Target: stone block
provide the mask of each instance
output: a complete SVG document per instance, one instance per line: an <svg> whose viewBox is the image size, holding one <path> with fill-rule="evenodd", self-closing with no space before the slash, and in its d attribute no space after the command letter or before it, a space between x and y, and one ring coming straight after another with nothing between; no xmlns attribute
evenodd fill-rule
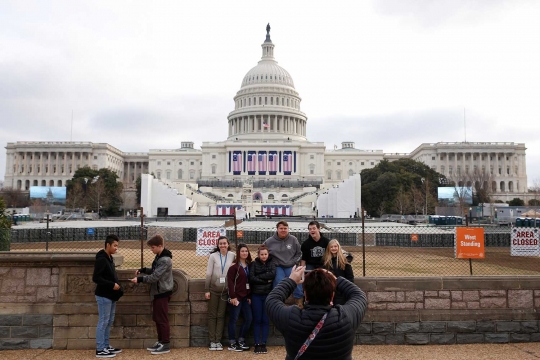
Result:
<svg viewBox="0 0 540 360"><path fill-rule="evenodd" d="M63 350L67 349L67 343L68 339L62 338L63 339L55 338L53 340L53 346L52 344L53 349L58 350Z"/></svg>
<svg viewBox="0 0 540 360"><path fill-rule="evenodd" d="M424 299L424 293L421 291L409 291L405 292L405 301L410 302L422 302Z"/></svg>
<svg viewBox="0 0 540 360"><path fill-rule="evenodd" d="M357 339L357 344L366 345L381 345L385 344L385 336L383 335L371 335L373 336L365 335L359 335Z"/></svg>
<svg viewBox="0 0 540 360"><path fill-rule="evenodd" d="M73 315L69 315L69 327L86 326L96 326L98 322L99 317L98 314L75 314Z"/></svg>
<svg viewBox="0 0 540 360"><path fill-rule="evenodd" d="M170 327L171 331L171 337L177 339L189 339L190 335L190 327L186 326L172 326Z"/></svg>
<svg viewBox="0 0 540 360"><path fill-rule="evenodd" d="M506 297L507 294L505 290L480 290L480 296L481 298L488 297Z"/></svg>
<svg viewBox="0 0 540 360"><path fill-rule="evenodd" d="M154 325L154 327L146 326L148 327L124 327L124 338L129 339L138 339L155 338L157 337L157 333Z"/></svg>
<svg viewBox="0 0 540 360"><path fill-rule="evenodd" d="M53 341L51 337L50 339L33 339L29 341L29 348L32 349L48 349L52 348Z"/></svg>
<svg viewBox="0 0 540 360"><path fill-rule="evenodd" d="M530 341L533 342L540 342L540 333L531 333L530 336L531 334Z"/></svg>
<svg viewBox="0 0 540 360"><path fill-rule="evenodd" d="M175 314L174 317L173 322L172 320L171 324L185 326L190 326L191 324L191 316L189 315L185 315Z"/></svg>
<svg viewBox="0 0 540 360"><path fill-rule="evenodd" d="M283 337L272 337L274 338L269 338L267 344L270 346L285 346L285 341ZM208 346L207 342L201 346ZM222 344L225 344L223 341Z"/></svg>
<svg viewBox="0 0 540 360"><path fill-rule="evenodd" d="M0 315L0 324L4 326L22 326L22 315Z"/></svg>
<svg viewBox="0 0 540 360"><path fill-rule="evenodd" d="M113 326L136 326L137 316L139 315L127 315L115 314L115 317Z"/></svg>
<svg viewBox="0 0 540 360"><path fill-rule="evenodd" d="M208 306L207 302L200 301L196 301L191 303L191 313L207 313L208 311Z"/></svg>
<svg viewBox="0 0 540 360"><path fill-rule="evenodd" d="M41 287L37 289L36 300L39 302L56 302L58 293L58 288L56 287Z"/></svg>
<svg viewBox="0 0 540 360"><path fill-rule="evenodd" d="M22 279L24 278L26 273L26 269L24 268L12 268L9 277L11 278L18 279Z"/></svg>
<svg viewBox="0 0 540 360"><path fill-rule="evenodd" d="M388 345L401 345L405 344L405 335L403 334L392 334L390 335L386 335L386 339L385 343Z"/></svg>
<svg viewBox="0 0 540 360"><path fill-rule="evenodd" d="M0 276L6 275L10 270L10 268L8 267L0 267Z"/></svg>
<svg viewBox="0 0 540 360"><path fill-rule="evenodd" d="M463 292L461 291L451 291L451 297L452 301L463 301Z"/></svg>
<svg viewBox="0 0 540 360"><path fill-rule="evenodd" d="M530 342L531 340L531 334L513 333L511 334L510 335L510 341L511 343L522 342Z"/></svg>
<svg viewBox="0 0 540 360"><path fill-rule="evenodd" d="M94 339L68 339L67 346L67 350L83 350L94 349L96 344ZM122 348L123 345L119 343L115 344L115 345L121 348Z"/></svg>
<svg viewBox="0 0 540 360"><path fill-rule="evenodd" d="M12 296L15 295L20 295L24 294L24 290L25 286L24 282L20 279L10 278L7 278L3 279L2 284L0 288L0 292L3 294L8 294Z"/></svg>
<svg viewBox="0 0 540 360"><path fill-rule="evenodd" d="M520 330L520 322L516 321L498 321L496 325L497 329L497 332L519 332Z"/></svg>
<svg viewBox="0 0 540 360"><path fill-rule="evenodd" d="M479 292L477 291L463 291L463 301L469 302L470 301L478 301L479 299Z"/></svg>
<svg viewBox="0 0 540 360"><path fill-rule="evenodd" d="M388 303L386 308L388 309L386 310L411 310L415 309L415 303Z"/></svg>
<svg viewBox="0 0 540 360"><path fill-rule="evenodd" d="M39 338L53 338L53 326L47 326L41 325L43 326L39 326Z"/></svg>
<svg viewBox="0 0 540 360"><path fill-rule="evenodd" d="M420 324L419 332L424 333L442 333L446 331L446 323L444 322L430 321L421 321Z"/></svg>
<svg viewBox="0 0 540 360"><path fill-rule="evenodd" d="M496 332L496 323L492 321L477 321L476 326L476 332Z"/></svg>
<svg viewBox="0 0 540 360"><path fill-rule="evenodd" d="M421 302L419 302L415 304L415 309L422 309L424 308L424 304Z"/></svg>
<svg viewBox="0 0 540 360"><path fill-rule="evenodd" d="M465 303L467 304L467 308L470 309L479 309L480 307L480 302L478 301L472 301Z"/></svg>
<svg viewBox="0 0 540 360"><path fill-rule="evenodd" d="M476 322L474 321L451 321L447 322L447 332L465 333L474 332L476 329Z"/></svg>
<svg viewBox="0 0 540 360"><path fill-rule="evenodd" d="M153 320L152 319L152 315L136 315L136 325L139 326L151 326L155 324Z"/></svg>
<svg viewBox="0 0 540 360"><path fill-rule="evenodd" d="M425 309L450 309L451 301L450 299L441 299L435 298L437 299L426 298L425 301Z"/></svg>
<svg viewBox="0 0 540 360"><path fill-rule="evenodd" d="M69 316L67 315L53 315L53 325L56 327L68 326L69 324Z"/></svg>
<svg viewBox="0 0 540 360"><path fill-rule="evenodd" d="M3 350L13 350L28 349L29 345L28 340L18 339L3 339L5 340L0 339L0 349Z"/></svg>
<svg viewBox="0 0 540 360"><path fill-rule="evenodd" d="M438 296L439 294L439 298L448 299L450 298L450 291L444 290L446 291L439 291Z"/></svg>
<svg viewBox="0 0 540 360"><path fill-rule="evenodd" d="M424 294L425 297L438 297L438 291L433 291L427 290L429 291L425 291Z"/></svg>
<svg viewBox="0 0 540 360"><path fill-rule="evenodd" d="M171 339L171 347L175 349L184 348L186 348L190 346L190 344L189 339Z"/></svg>
<svg viewBox="0 0 540 360"><path fill-rule="evenodd" d="M28 296L31 295L35 295L37 291L37 288L34 286L26 286L24 289L24 295Z"/></svg>
<svg viewBox="0 0 540 360"><path fill-rule="evenodd" d="M371 332L371 323L360 323L359 327L358 328L356 333L359 334L370 334Z"/></svg>
<svg viewBox="0 0 540 360"><path fill-rule="evenodd" d="M456 342L456 338L455 334L431 334L429 343L431 344L438 345L446 345L455 344Z"/></svg>
<svg viewBox="0 0 540 360"><path fill-rule="evenodd" d="M54 327L54 338L79 339L85 339L89 338L89 336L88 327Z"/></svg>
<svg viewBox="0 0 540 360"><path fill-rule="evenodd" d="M537 321L523 321L521 322L520 323L520 333L533 333L538 332L539 327Z"/></svg>
<svg viewBox="0 0 540 360"><path fill-rule="evenodd" d="M394 333L394 324L389 322L374 322L372 325L372 333L375 334L390 334Z"/></svg>
<svg viewBox="0 0 540 360"><path fill-rule="evenodd" d="M26 326L47 325L53 325L53 316L51 315L42 315L44 314L34 315L28 314L23 316L23 325Z"/></svg>
<svg viewBox="0 0 540 360"><path fill-rule="evenodd" d="M387 308L387 303L368 303L368 309L371 310L386 310Z"/></svg>
<svg viewBox="0 0 540 360"><path fill-rule="evenodd" d="M399 322L401 323L396 323L395 330L396 333L409 333L418 332L420 328L420 322Z"/></svg>
<svg viewBox="0 0 540 360"><path fill-rule="evenodd" d="M25 295L23 296L17 296L17 302L20 303L32 303L36 302L36 295L31 295L29 296Z"/></svg>
<svg viewBox="0 0 540 360"><path fill-rule="evenodd" d="M509 341L509 334L507 333L486 333L485 336L485 342L488 343L508 343Z"/></svg>
<svg viewBox="0 0 540 360"><path fill-rule="evenodd" d="M534 306L535 308L539 308L540 306L540 298L535 298L534 301Z"/></svg>
<svg viewBox="0 0 540 360"><path fill-rule="evenodd" d="M23 338L25 339L30 338L38 338L39 330L40 329L36 326L22 326L18 327L11 327L11 337L14 338Z"/></svg>
<svg viewBox="0 0 540 360"><path fill-rule="evenodd" d="M533 300L533 290L508 290L508 304L509 308L515 309L520 308L533 308L534 303Z"/></svg>
<svg viewBox="0 0 540 360"><path fill-rule="evenodd" d="M17 296L15 295L10 295L6 296L4 295L0 295L0 303L6 303L13 302L17 302Z"/></svg>
<svg viewBox="0 0 540 360"><path fill-rule="evenodd" d="M47 286L51 285L51 268L27 268L26 275L26 284L32 286Z"/></svg>
<svg viewBox="0 0 540 360"><path fill-rule="evenodd" d="M454 309L465 309L467 308L467 304L466 302L456 301L452 301L451 304L451 308Z"/></svg>
<svg viewBox="0 0 540 360"><path fill-rule="evenodd" d="M410 334L405 334L405 343L411 345L424 345L429 343L429 334L412 333Z"/></svg>
<svg viewBox="0 0 540 360"><path fill-rule="evenodd" d="M405 300L405 293L403 291L399 291L397 292L396 293L396 302L404 302Z"/></svg>
<svg viewBox="0 0 540 360"><path fill-rule="evenodd" d="M54 275L58 275L59 273L59 268L52 268L51 270L51 274Z"/></svg>
<svg viewBox="0 0 540 360"><path fill-rule="evenodd" d="M54 286L58 286L59 284L59 275L51 275L51 285Z"/></svg>
<svg viewBox="0 0 540 360"><path fill-rule="evenodd" d="M506 298L491 297L487 297L485 298L481 298L480 301L480 307L485 309L496 308L506 308L507 303Z"/></svg>
<svg viewBox="0 0 540 360"><path fill-rule="evenodd" d="M483 343L484 341L484 334L479 334L471 333L469 334L459 333L457 334L456 335L456 343L459 344L464 344Z"/></svg>
<svg viewBox="0 0 540 360"><path fill-rule="evenodd" d="M396 293L394 292L369 292L368 295L368 303L387 302L395 302L396 300Z"/></svg>
<svg viewBox="0 0 540 360"><path fill-rule="evenodd" d="M10 327L8 326L0 326L0 339L6 338L10 338Z"/></svg>
<svg viewBox="0 0 540 360"><path fill-rule="evenodd" d="M205 295L205 293L190 293L189 296L189 300L192 301L204 301L206 300Z"/></svg>

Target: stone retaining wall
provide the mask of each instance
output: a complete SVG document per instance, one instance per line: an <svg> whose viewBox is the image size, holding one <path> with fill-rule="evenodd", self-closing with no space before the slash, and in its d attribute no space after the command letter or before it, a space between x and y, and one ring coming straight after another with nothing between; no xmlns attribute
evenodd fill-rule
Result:
<svg viewBox="0 0 540 360"><path fill-rule="evenodd" d="M356 278L355 283L366 292L369 303L367 313L357 333L356 344L435 344L517 342L540 341L540 276L497 277L367 278ZM71 349L93 349L95 345L95 327L97 323L97 307L93 291L92 273L95 254L37 253L0 252L0 349L40 348ZM170 304L172 347L203 346L208 345L207 320L207 303L204 297L204 279L189 279L181 270L174 270L175 286ZM151 318L151 308L148 285L134 285L127 280L135 275L133 270L120 270L119 276L126 295L118 302L116 316L111 335L115 346L126 348L144 348L156 340L155 326ZM269 345L284 345L283 336L272 327L270 331Z"/></svg>

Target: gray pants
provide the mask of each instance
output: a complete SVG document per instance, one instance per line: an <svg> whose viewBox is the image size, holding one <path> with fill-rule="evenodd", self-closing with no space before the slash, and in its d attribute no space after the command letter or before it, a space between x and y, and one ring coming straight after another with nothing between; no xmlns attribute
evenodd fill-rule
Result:
<svg viewBox="0 0 540 360"><path fill-rule="evenodd" d="M217 293L210 291L210 299L208 305L208 321L209 341L215 343L220 342L223 334L224 322L227 305L226 301L221 300L221 293ZM224 296L228 296L225 293Z"/></svg>

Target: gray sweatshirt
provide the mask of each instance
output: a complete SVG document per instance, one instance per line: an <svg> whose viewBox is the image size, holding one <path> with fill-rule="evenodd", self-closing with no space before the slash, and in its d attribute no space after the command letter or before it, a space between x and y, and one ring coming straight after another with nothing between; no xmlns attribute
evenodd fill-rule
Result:
<svg viewBox="0 0 540 360"><path fill-rule="evenodd" d="M275 260L278 266L283 267L291 267L295 265L300 260L302 256L301 247L296 237L289 234L283 239L278 238L277 231L273 236L267 239L264 243L268 248L270 253Z"/></svg>

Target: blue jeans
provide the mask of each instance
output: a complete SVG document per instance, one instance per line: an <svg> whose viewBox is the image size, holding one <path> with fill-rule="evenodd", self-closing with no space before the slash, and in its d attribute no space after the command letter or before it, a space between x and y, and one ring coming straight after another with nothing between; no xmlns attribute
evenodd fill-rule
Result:
<svg viewBox="0 0 540 360"><path fill-rule="evenodd" d="M292 267L283 267L280 266L276 267L276 275L273 282L273 287L275 288L279 282L285 278L290 276L292 269ZM294 298L297 299L303 298L304 294L301 285L297 285L293 293Z"/></svg>
<svg viewBox="0 0 540 360"><path fill-rule="evenodd" d="M269 319L266 312L265 307L265 302L268 295L262 295L252 294L252 306L254 322L254 338L255 344L266 344L269 332Z"/></svg>
<svg viewBox="0 0 540 360"><path fill-rule="evenodd" d="M231 304L229 304L230 314L229 312L228 333L230 342L233 343L236 341L236 324L239 317L241 311L244 318L244 321L241 327L240 334L238 338L239 341L245 341L245 336L250 327L252 320L252 313L250 304L248 302L247 298L240 300L238 307Z"/></svg>
<svg viewBox="0 0 540 360"><path fill-rule="evenodd" d="M104 297L96 296L95 297L97 302L98 308L98 322L96 330L96 350L102 350L110 346L109 341L111 327L114 321L115 316L116 302Z"/></svg>

